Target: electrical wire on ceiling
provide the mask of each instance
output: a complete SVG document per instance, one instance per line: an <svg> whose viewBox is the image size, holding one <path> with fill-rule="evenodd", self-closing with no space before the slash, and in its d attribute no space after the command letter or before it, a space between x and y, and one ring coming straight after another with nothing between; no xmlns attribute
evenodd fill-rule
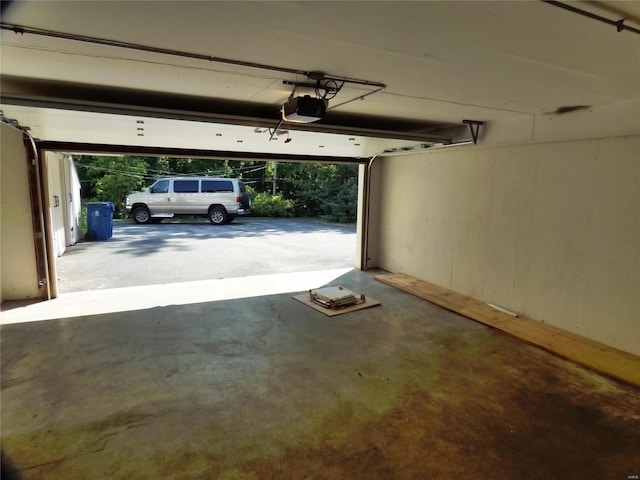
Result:
<svg viewBox="0 0 640 480"><path fill-rule="evenodd" d="M333 77L320 72L311 72L309 79L316 79L316 83L300 82L296 81L282 80L283 84L295 87L290 94L290 98L294 97L298 88L305 88L314 91L318 99L328 100L333 99L341 90L348 81L344 80L338 85L339 77ZM358 100L364 100L364 98L379 92L386 88L386 85L382 84L369 83L368 85L377 87L377 88L340 103L326 108L327 111ZM319 93L324 90L324 94Z"/></svg>
<svg viewBox="0 0 640 480"><path fill-rule="evenodd" d="M318 80L315 90L315 92L318 98L322 98L324 100L329 100L334 98L341 90L345 83L344 81L339 85L334 79L330 79L323 82L320 80ZM324 96L319 92L324 89Z"/></svg>
<svg viewBox="0 0 640 480"><path fill-rule="evenodd" d="M153 178L170 176L177 177L184 177L206 175L225 176L227 170L218 169L218 170L198 172L182 173L174 172L167 170L163 170L149 169L145 171L134 168L127 170L122 170L115 168L104 167L83 163L84 159L80 156L73 159L76 166L87 169L137 178ZM232 176L240 176L244 174L250 173L266 169L266 165L257 166L251 165L252 166L231 168Z"/></svg>

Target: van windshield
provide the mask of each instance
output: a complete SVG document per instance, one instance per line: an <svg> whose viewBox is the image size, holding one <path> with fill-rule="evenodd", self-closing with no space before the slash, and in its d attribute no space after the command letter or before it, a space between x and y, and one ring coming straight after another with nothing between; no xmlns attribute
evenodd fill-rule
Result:
<svg viewBox="0 0 640 480"><path fill-rule="evenodd" d="M169 189L169 180L160 180L153 184L150 188L150 193L168 193Z"/></svg>

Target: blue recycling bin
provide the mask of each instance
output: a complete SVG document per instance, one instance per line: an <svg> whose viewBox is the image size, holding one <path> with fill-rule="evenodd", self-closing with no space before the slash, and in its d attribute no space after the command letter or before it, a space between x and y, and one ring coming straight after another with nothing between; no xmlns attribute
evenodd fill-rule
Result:
<svg viewBox="0 0 640 480"><path fill-rule="evenodd" d="M94 202L86 204L87 212L87 233L93 232L96 240L103 241L112 237L113 233L113 215L115 208L114 204L111 202Z"/></svg>

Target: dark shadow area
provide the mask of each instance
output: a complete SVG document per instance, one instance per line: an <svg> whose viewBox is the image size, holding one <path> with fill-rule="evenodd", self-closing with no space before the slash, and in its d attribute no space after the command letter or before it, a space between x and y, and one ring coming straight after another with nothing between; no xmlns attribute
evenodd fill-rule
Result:
<svg viewBox="0 0 640 480"><path fill-rule="evenodd" d="M109 86L88 85L68 82L36 79L4 75L2 79L3 98L23 98L27 94L33 99L38 98L51 106L56 104L51 98L65 98L68 106L106 113L136 113L149 108L162 111L163 118L173 118L179 120L208 121L218 121L221 114L226 123L255 126L276 126L281 114L278 106L220 98L202 97L169 93L127 89ZM332 110L318 123L291 124L288 128L292 129L332 133L359 134L366 128L368 136L379 136L421 141L449 141L451 137L441 132L457 124L418 120L408 120L404 118L348 113ZM190 152L192 157L206 157L204 153ZM102 98L102 104L98 107L95 103L95 98ZM261 158L269 161L269 154L263 153ZM161 149L155 147L153 151L157 154ZM282 154L274 159L282 159ZM345 161L343 157L336 161Z"/></svg>
<svg viewBox="0 0 640 480"><path fill-rule="evenodd" d="M281 235L329 233L350 235L354 233L356 228L355 224L343 224L327 223L317 220L283 219L261 219L235 220L229 224L218 226L211 225L208 221L188 220L176 220L168 219L158 224L138 225L132 222L114 222L114 236L106 241L110 243L132 244L136 247L145 245L154 249L156 243L161 244L175 238L187 238L191 240L228 239ZM90 249L89 245L100 242L82 241L77 245L88 244L84 247Z"/></svg>
<svg viewBox="0 0 640 480"><path fill-rule="evenodd" d="M3 480L20 480L23 478L18 469L5 454L4 451L0 451L0 478Z"/></svg>

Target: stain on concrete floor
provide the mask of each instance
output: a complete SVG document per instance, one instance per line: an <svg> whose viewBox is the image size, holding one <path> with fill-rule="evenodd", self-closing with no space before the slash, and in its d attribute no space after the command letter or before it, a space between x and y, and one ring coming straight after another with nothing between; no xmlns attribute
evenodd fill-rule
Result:
<svg viewBox="0 0 640 480"><path fill-rule="evenodd" d="M2 328L2 447L26 479L122 479L151 478L200 479L359 479L615 479L640 474L640 392L408 295L375 282L366 272L353 272L338 281L382 300L383 306L329 319L285 295L6 326Z"/></svg>

